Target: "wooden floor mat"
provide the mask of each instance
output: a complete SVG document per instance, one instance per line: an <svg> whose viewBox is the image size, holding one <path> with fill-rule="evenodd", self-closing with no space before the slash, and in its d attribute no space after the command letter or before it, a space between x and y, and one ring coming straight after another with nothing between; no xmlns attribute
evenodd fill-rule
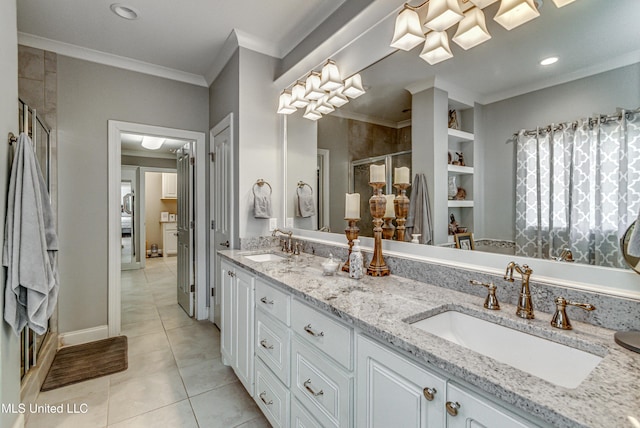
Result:
<svg viewBox="0 0 640 428"><path fill-rule="evenodd" d="M57 352L51 367L40 391L46 391L126 370L128 366L127 349L127 336L119 336L94 342L63 348Z"/></svg>

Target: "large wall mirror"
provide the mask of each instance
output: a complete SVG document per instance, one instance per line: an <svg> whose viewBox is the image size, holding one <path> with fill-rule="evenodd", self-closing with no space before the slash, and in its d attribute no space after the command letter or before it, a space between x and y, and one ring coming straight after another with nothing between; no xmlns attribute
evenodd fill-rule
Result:
<svg viewBox="0 0 640 428"><path fill-rule="evenodd" d="M452 43L453 58L432 66L419 57L421 47L388 55L360 71L367 93L315 122L303 118L300 111L287 117L287 217L293 219L294 228L344 234L345 192L361 192L361 235L371 236L371 218L367 216L367 200L372 194L367 182L369 164L386 164L390 181L395 166L410 166L412 180L418 172L425 175L428 184L433 230L429 244L443 247L455 245L449 231L452 215L460 229L473 233L476 250L527 257L558 258L569 248L576 263L627 269L617 242L640 211L640 160L619 155L632 143L638 147L640 114L628 113L619 121L621 109L629 113L640 107L640 39L637 35L637 24L640 20L640 2L633 0L610 2L578 0L560 9L547 0L543 1L539 17L509 32L493 21L499 2L484 9L491 40L467 51ZM296 194L314 194L315 212L303 217L296 209ZM449 199L448 188L453 177L456 186L465 190L464 199ZM549 57L558 57L557 63L543 67L539 61ZM595 147L608 146L607 151L594 154ZM592 162L584 168L575 168L580 162ZM570 229L580 221L583 229ZM408 253L415 244L405 243ZM449 29L450 40L456 28Z"/></svg>

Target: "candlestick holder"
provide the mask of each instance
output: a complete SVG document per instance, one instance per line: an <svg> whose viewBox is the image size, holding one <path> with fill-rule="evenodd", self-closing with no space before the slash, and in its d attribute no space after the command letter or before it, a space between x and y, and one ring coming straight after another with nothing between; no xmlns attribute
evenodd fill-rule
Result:
<svg viewBox="0 0 640 428"><path fill-rule="evenodd" d="M394 209L396 217L397 229L397 241L405 241L405 225L408 214L410 203L410 199L406 195L406 191L410 184L411 183L397 183L393 186L398 190L398 194L394 200Z"/></svg>
<svg viewBox="0 0 640 428"><path fill-rule="evenodd" d="M393 224L394 217L384 217L383 219L384 223L382 226L382 238L388 240L393 239L393 237L395 233L396 228Z"/></svg>
<svg viewBox="0 0 640 428"><path fill-rule="evenodd" d="M349 272L350 268L350 256L352 252L353 241L358 238L359 233L360 229L358 228L357 223L360 219L354 219L344 218L348 221L348 226L345 230L346 238L347 236L349 248L346 262L343 265L341 269L342 271Z"/></svg>
<svg viewBox="0 0 640 428"><path fill-rule="evenodd" d="M390 271L384 260L382 253L382 236L383 228L381 227L383 223L383 219L386 209L386 199L382 193L382 189L386 183L384 182L370 182L369 184L374 190L374 194L369 200L370 210L373 218L374 246L374 252L371 262L367 268L367 275L372 276L386 276L390 274Z"/></svg>

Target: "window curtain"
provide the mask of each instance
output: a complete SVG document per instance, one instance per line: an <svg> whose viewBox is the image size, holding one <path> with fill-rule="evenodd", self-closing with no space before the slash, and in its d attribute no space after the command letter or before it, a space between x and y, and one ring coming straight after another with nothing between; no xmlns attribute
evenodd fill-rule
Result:
<svg viewBox="0 0 640 428"><path fill-rule="evenodd" d="M543 258L558 257L563 249L570 249L576 262L609 267L627 267L619 250L619 238L638 215L640 208L640 114L637 110L610 117L597 117L570 123L555 124L532 131L519 131L516 141L516 255Z"/></svg>

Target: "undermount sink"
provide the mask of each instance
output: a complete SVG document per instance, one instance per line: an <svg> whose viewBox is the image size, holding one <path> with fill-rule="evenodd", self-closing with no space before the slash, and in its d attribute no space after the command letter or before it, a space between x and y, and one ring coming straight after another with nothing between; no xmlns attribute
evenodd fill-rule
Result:
<svg viewBox="0 0 640 428"><path fill-rule="evenodd" d="M272 253L262 253L260 254L246 255L245 257L250 260L256 262L269 262L280 261L285 260L285 258L276 254Z"/></svg>
<svg viewBox="0 0 640 428"><path fill-rule="evenodd" d="M456 311L447 311L410 324L416 327L454 343L533 375L559 386L575 389L595 368L602 359L602 357L577 349L490 322Z"/></svg>

